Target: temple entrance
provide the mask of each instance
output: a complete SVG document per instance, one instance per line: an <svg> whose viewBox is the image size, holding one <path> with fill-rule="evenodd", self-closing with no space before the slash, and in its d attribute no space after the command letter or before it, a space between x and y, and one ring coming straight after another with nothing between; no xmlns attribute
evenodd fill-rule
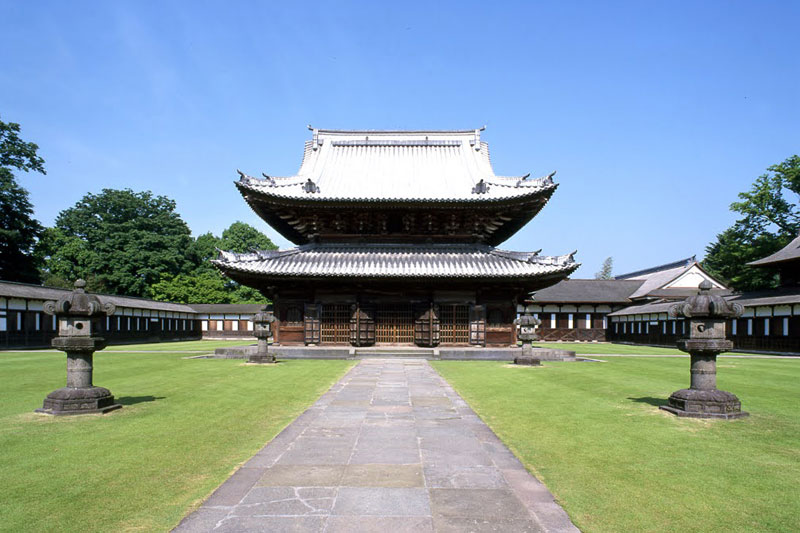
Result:
<svg viewBox="0 0 800 533"><path fill-rule="evenodd" d="M321 312L321 342L327 344L333 344L338 343L342 344L350 342L350 326L351 310L349 304L323 304Z"/></svg>
<svg viewBox="0 0 800 533"><path fill-rule="evenodd" d="M411 303L382 303L377 305L376 312L376 343L399 344L412 344L414 341L414 321Z"/></svg>
<svg viewBox="0 0 800 533"><path fill-rule="evenodd" d="M440 304L440 322L441 342L452 344L468 344L470 339L469 304Z"/></svg>

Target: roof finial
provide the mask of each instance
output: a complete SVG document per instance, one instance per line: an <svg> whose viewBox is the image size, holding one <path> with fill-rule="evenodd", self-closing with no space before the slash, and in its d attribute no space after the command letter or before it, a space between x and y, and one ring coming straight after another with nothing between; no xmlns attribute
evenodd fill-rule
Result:
<svg viewBox="0 0 800 533"><path fill-rule="evenodd" d="M319 140L319 129L313 129L309 124L309 128L312 129L313 134L312 137L312 150L316 151L321 143Z"/></svg>

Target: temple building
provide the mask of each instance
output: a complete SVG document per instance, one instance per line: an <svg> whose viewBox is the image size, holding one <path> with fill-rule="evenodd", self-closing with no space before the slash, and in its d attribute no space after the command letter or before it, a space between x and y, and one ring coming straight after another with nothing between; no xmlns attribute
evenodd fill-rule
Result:
<svg viewBox="0 0 800 533"><path fill-rule="evenodd" d="M557 283L579 267L570 254L554 257L495 248L531 220L542 209L557 188L551 177L497 176L492 169L488 145L480 137L482 130L444 131L349 131L312 129L298 174L287 177L267 176L255 178L241 172L237 187L254 212L297 247L291 249L240 254L222 251L214 264L231 279L259 290L272 301L276 320L273 326L275 343L367 346L375 344L508 346L516 343L515 318L518 305L523 303L530 293Z"/></svg>

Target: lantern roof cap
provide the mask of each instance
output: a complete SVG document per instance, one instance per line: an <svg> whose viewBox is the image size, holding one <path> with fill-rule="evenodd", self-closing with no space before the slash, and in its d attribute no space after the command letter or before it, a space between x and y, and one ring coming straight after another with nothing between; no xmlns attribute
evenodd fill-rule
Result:
<svg viewBox="0 0 800 533"><path fill-rule="evenodd" d="M698 294L689 297L683 302L672 305L669 310L669 315L673 317L700 318L717 318L721 319L734 318L742 315L744 309L742 305L733 302L729 302L719 295L711 292L713 284L707 280L703 280L698 286L699 290Z"/></svg>
<svg viewBox="0 0 800 533"><path fill-rule="evenodd" d="M116 306L110 302L102 302L96 295L85 292L86 281L80 278L74 282L74 287L73 291L63 294L58 300L45 302L43 306L45 313L53 315L71 317L90 317L110 316L115 312Z"/></svg>

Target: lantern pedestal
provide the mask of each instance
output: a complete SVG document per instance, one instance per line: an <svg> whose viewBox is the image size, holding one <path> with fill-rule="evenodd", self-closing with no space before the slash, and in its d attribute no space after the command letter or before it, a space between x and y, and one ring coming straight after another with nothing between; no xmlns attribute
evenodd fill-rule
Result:
<svg viewBox="0 0 800 533"><path fill-rule="evenodd" d="M534 356L534 351L530 341L523 341L522 348L522 355L514 359L514 364L522 365L535 366L541 366L541 359Z"/></svg>
<svg viewBox="0 0 800 533"><path fill-rule="evenodd" d="M58 337L53 340L53 347L66 351L67 357L67 386L56 390L47 395L43 403L43 407L35 412L51 415L68 415L104 413L123 407L116 403L113 394L106 388L94 386L92 382L93 366L93 352L97 349L102 349L105 345L104 339L96 337L75 339ZM82 351L74 351L69 348L78 348Z"/></svg>
<svg viewBox="0 0 800 533"><path fill-rule="evenodd" d="M522 341L522 355L514 359L514 364L533 366L537 366L541 365L541 361L539 357L535 357L532 342L538 339L535 328L541 324L541 320L531 315L523 315L514 320L514 324L518 327L517 337Z"/></svg>
<svg viewBox="0 0 800 533"><path fill-rule="evenodd" d="M267 364L272 363L276 363L276 359L274 355L268 352L268 344L266 338L259 338L256 352L249 354L248 363Z"/></svg>
<svg viewBox="0 0 800 533"><path fill-rule="evenodd" d="M732 393L716 389L712 390L682 389L672 393L669 399L669 405L659 407L663 410L682 417L699 418L713 418L732 419L746 417L750 414L741 410L741 403L737 396Z"/></svg>
<svg viewBox="0 0 800 533"><path fill-rule="evenodd" d="M65 387L54 391L47 395L43 403L43 407L35 410L36 412L55 416L104 413L121 408L121 404L115 403L115 398L107 388L93 386L86 388Z"/></svg>
<svg viewBox="0 0 800 533"><path fill-rule="evenodd" d="M252 320L254 325L254 336L258 339L257 350L249 355L248 363L263 364L277 363L274 355L268 351L268 339L271 335L271 325L275 320L274 316L266 306L262 310L255 314Z"/></svg>
<svg viewBox="0 0 800 533"><path fill-rule="evenodd" d="M733 349L733 343L725 338L725 319L740 316L743 308L737 304L731 305L719 296L711 294L711 285L707 280L700 283L698 295L689 298L683 303L673 305L668 313L673 317L684 317L689 323L689 338L678 340L677 345L679 349L690 354L691 361L690 378L690 388L676 391L668 398L668 405L659 408L680 417L701 418L734 419L748 416L750 414L741 410L741 402L735 394L716 389L716 359L718 354Z"/></svg>
<svg viewBox="0 0 800 533"><path fill-rule="evenodd" d="M106 345L105 339L91 335L98 329L100 317L109 316L114 313L115 307L110 303L103 304L96 296L87 294L84 289L86 283L82 280L77 280L73 291L56 301L46 301L43 307L45 312L57 316L59 323L59 336L53 339L51 344L53 348L65 352L67 356L67 373L66 386L49 393L43 402L43 407L34 411L49 415L72 415L106 413L122 407L107 388L93 386L93 355L95 351L102 350Z"/></svg>

